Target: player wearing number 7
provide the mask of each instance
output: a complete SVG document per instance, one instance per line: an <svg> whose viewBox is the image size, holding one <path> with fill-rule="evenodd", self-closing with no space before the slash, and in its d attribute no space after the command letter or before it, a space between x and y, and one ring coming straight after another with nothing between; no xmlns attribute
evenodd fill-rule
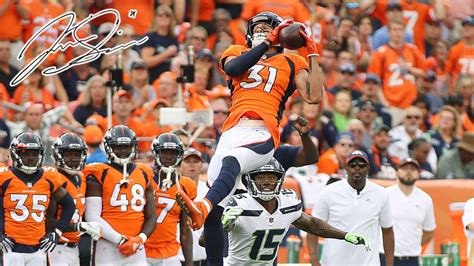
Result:
<svg viewBox="0 0 474 266"><path fill-rule="evenodd" d="M164 133L154 138L151 146L155 164L155 169L152 184L156 201L157 223L155 231L149 238L145 246L147 255L148 265L153 266L181 266L178 254L180 247L182 248L186 263L186 265L193 265L193 242L192 233L187 223L188 219L187 217L176 202L175 194L179 187L185 191L193 200L197 194L197 188L196 184L193 180L178 173L177 168L183 157L184 149L183 144L177 135L170 133ZM180 229L179 242L177 238L177 228L178 224Z"/></svg>
<svg viewBox="0 0 474 266"><path fill-rule="evenodd" d="M228 117L223 127L223 132L209 166L207 177L211 187L203 201L192 202L183 191L178 191L177 200L192 219L194 229L200 228L209 215L207 223L218 224L223 210L218 205L225 206L228 199L233 193L240 182L240 176L267 163L272 157L280 142L278 128L287 99L297 90L307 103L320 103L323 89L321 72L317 60L317 52L316 45L310 37L310 30L302 26L300 33L306 40L306 48L309 54L309 64L302 56L295 54L282 54L283 48L279 46L279 33L281 29L291 24L292 20L283 22L279 15L269 12L263 12L255 16L248 22L247 37L247 47L238 45L232 45L223 53L218 67L228 76L228 83L232 96L232 106ZM216 241L206 238L206 244L211 244Z"/></svg>
<svg viewBox="0 0 474 266"><path fill-rule="evenodd" d="M42 167L44 149L41 139L36 135L30 132L24 132L17 135L12 141L10 147L10 153L14 166L0 168L0 249L3 254L3 265L47 265L47 252L53 251L71 219L74 213L75 207L73 199L61 185L57 171L52 171ZM50 232L46 234L45 225L45 214L48 206L53 200L63 208L58 225Z"/></svg>
<svg viewBox="0 0 474 266"><path fill-rule="evenodd" d="M156 224L155 206L151 182L153 175L151 167L142 164L133 162L137 154L137 137L131 129L123 125L118 125L109 129L105 135L103 140L106 153L109 163L100 163L87 165L83 171L87 181L85 214L87 221L96 221L100 223L103 237L95 243L92 261L97 265L122 265L126 264L147 265L144 245L147 239L154 231Z"/></svg>
<svg viewBox="0 0 474 266"><path fill-rule="evenodd" d="M273 158L267 164L250 172L244 176L247 182L248 193L240 194L233 196L226 207L222 220L225 229L229 234L229 255L225 261L225 265L273 265L279 246L291 224L302 230L315 235L343 240L355 245L363 245L370 251L370 242L362 236L342 231L319 219L309 216L302 211L302 205L301 201L293 190L281 189L285 173L284 168Z"/></svg>

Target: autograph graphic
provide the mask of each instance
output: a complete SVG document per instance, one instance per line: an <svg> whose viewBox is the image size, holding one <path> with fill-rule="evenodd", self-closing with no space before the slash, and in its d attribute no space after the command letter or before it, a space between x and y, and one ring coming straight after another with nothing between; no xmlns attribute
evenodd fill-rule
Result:
<svg viewBox="0 0 474 266"><path fill-rule="evenodd" d="M84 64L95 60L104 54L110 54L118 51L123 50L135 45L140 45L144 43L149 39L146 36L138 40L134 40L111 48L100 48L113 37L116 32L119 35L123 34L121 30L117 31L121 21L119 12L114 9L105 9L95 14L91 14L86 18L76 25L76 14L73 12L68 12L50 21L36 32L23 47L18 56L19 60L23 58L27 49L31 46L38 36L45 32L48 28L65 19L69 19L68 25L51 47L37 56L16 75L10 82L10 86L16 86L28 77L49 55L60 51L64 51L70 47L75 47L79 45L89 50L87 52L71 60L59 68L55 66L51 66L46 68L42 71L42 75L49 76L61 73L76 65ZM95 34L83 39L79 38L77 34L78 30L92 20L107 14L112 14L116 16L113 29L105 38L95 45L87 43L98 38ZM70 34L74 41L69 41L62 43L63 39L69 36Z"/></svg>

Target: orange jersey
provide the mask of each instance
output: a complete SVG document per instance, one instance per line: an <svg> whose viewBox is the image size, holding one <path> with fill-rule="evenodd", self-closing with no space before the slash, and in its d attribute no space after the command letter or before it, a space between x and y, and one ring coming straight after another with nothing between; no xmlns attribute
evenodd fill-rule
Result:
<svg viewBox="0 0 474 266"><path fill-rule="evenodd" d="M274 141L275 147L278 147L280 139L278 128L287 99L291 96L296 89L294 82L295 76L302 70L308 69L308 63L304 58L296 54L281 54L279 53L268 58L262 59L241 76L232 78L228 77L231 94L232 104L229 115L223 126L223 132L235 126L241 118L247 114L256 114L263 120L272 136ZM221 60L223 60L230 56L239 56L250 49L239 45L231 45L222 55ZM218 65L222 67L222 62Z"/></svg>
<svg viewBox="0 0 474 266"><path fill-rule="evenodd" d="M45 87L44 86L41 90L41 99L35 96L32 90L34 89L27 87L24 85L19 85L15 90L13 97L13 103L17 104L18 105L22 105L23 103L28 101L33 102L41 102L46 105L53 106L55 106L55 101L54 97L50 91ZM24 98L23 96L24 94L28 94L28 98Z"/></svg>
<svg viewBox="0 0 474 266"><path fill-rule="evenodd" d="M332 147L325 152L324 152L320 158L319 162L317 163L318 169L318 173L324 173L329 175L336 174L337 174L339 169L340 169L340 165L339 160L334 149Z"/></svg>
<svg viewBox="0 0 474 266"><path fill-rule="evenodd" d="M6 40L13 41L20 40L22 35L22 23L21 25L22 18L20 14L16 10L15 4L11 1L4 14L0 16L0 25L2 25L3 30L0 30L0 40ZM9 0L0 0L0 6L4 6L2 5Z"/></svg>
<svg viewBox="0 0 474 266"><path fill-rule="evenodd" d="M26 43L39 29L48 23L55 18L63 14L64 10L63 6L52 1L50 1L45 5L42 0L23 0L22 2L29 12L30 14L29 20L29 24L26 25L23 37L23 41ZM63 26L66 26L66 20L62 20L64 21L59 22L45 30L41 35L36 38L36 41L45 43L48 48L56 41Z"/></svg>
<svg viewBox="0 0 474 266"><path fill-rule="evenodd" d="M249 21L253 16L265 11L269 11L273 12L277 14L284 19L292 18L296 21L301 22L307 21L310 16L309 12L305 6L301 4L298 0L263 0L261 1L246 1L242 11L241 16L244 20Z"/></svg>
<svg viewBox="0 0 474 266"><path fill-rule="evenodd" d="M143 35L147 33L150 29L154 20L154 0L114 0L112 4L112 8L116 9L120 13L121 19L121 25L130 24L135 29L135 34L139 35ZM129 17L129 10L136 10L136 17Z"/></svg>
<svg viewBox="0 0 474 266"><path fill-rule="evenodd" d="M166 258L176 256L180 248L180 244L177 239L177 227L180 222L181 209L176 202L175 194L176 194L178 188L176 184L172 185L166 192L160 189L157 184L157 176L154 176L152 184L156 201L157 219L157 225L155 230L151 236L148 239L145 245L147 257L154 258ZM197 195L197 184L191 179L184 176L179 176L179 182L181 187L188 195L193 200Z"/></svg>
<svg viewBox="0 0 474 266"><path fill-rule="evenodd" d="M436 17L433 8L428 5L414 1L411 3L402 0L401 2L403 13L406 23L405 31L413 35L414 43L424 54L425 50L426 23L436 20Z"/></svg>
<svg viewBox="0 0 474 266"><path fill-rule="evenodd" d="M152 171L150 167L140 163L133 164L129 171L129 175L127 179L130 183L126 186L119 186L123 176L121 167L119 168L114 165L102 163L88 164L83 171L85 177L91 175L95 177L102 187L102 212L101 217L111 225L114 230L123 235L134 236L138 235L141 231L144 221L144 209L146 202L145 192L150 182L153 175Z"/></svg>
<svg viewBox="0 0 474 266"><path fill-rule="evenodd" d="M76 206L74 214L71 220L72 223L77 223L81 221L84 213L85 207L86 182L85 177L81 174L74 177L78 179L73 182L71 180L61 173L59 173L60 182L62 185L72 197ZM66 232L62 234L65 238L69 239L69 243L77 243L80 241L79 232ZM58 219L62 211L62 207L58 205Z"/></svg>
<svg viewBox="0 0 474 266"><path fill-rule="evenodd" d="M395 106L401 108L405 108L411 105L417 96L416 80L414 76L401 68L400 63L402 61L410 63L416 68L422 68L424 63L424 58L420 51L413 44L405 44L401 50L397 51L389 46L385 45L381 47L373 54L371 62L369 66L368 72L376 74L381 77L383 84L383 89L385 97L391 106Z"/></svg>
<svg viewBox="0 0 474 266"><path fill-rule="evenodd" d="M15 240L16 243L32 246L39 245L39 241L45 234L45 214L51 199L52 195L61 185L58 172L54 169L45 167L39 171L37 175L31 179L24 178L21 171L12 168L4 167L0 169L0 184L1 190L0 194L3 207L2 213L4 226L4 233L9 237Z"/></svg>
<svg viewBox="0 0 474 266"><path fill-rule="evenodd" d="M452 47L449 53L449 56L446 67L446 73L450 73L453 77L453 81L456 81L459 74L465 74L470 75L474 78L474 46L468 48L464 41L460 41L459 43Z"/></svg>

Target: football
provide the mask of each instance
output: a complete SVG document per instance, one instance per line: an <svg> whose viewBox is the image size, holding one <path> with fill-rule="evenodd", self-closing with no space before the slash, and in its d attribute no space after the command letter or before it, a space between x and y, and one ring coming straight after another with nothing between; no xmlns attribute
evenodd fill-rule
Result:
<svg viewBox="0 0 474 266"><path fill-rule="evenodd" d="M306 43L305 39L300 35L299 31L303 29L300 27L304 24L297 22L295 22L284 28L280 31L279 35L279 39L282 46L282 47L293 50L296 49L303 47Z"/></svg>

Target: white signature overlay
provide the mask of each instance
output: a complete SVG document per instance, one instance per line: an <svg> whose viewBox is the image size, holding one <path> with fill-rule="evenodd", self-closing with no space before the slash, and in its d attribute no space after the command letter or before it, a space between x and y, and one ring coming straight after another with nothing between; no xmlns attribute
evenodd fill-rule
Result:
<svg viewBox="0 0 474 266"><path fill-rule="evenodd" d="M89 16L76 25L76 14L73 12L68 12L51 20L34 34L23 47L18 56L18 60L21 60L25 55L26 50L31 46L38 36L57 23L65 19L69 19L67 26L55 42L51 46L50 48L37 55L29 64L22 68L20 72L10 81L10 86L16 86L23 81L46 60L49 55L61 51L63 52L70 47L75 47L79 45L89 50L87 52L71 60L61 67L53 66L45 68L42 72L43 75L48 76L59 74L77 65L85 64L95 60L104 54L110 54L118 51L123 50L135 45L140 45L144 43L148 40L147 36L110 48L100 48L112 38L119 28L121 20L118 10L108 8ZM98 38L96 34L83 38L79 38L77 31L92 20L99 17L107 14L111 14L115 15L114 26L109 34L98 43L94 45L87 43ZM74 41L67 41L63 43L63 39L67 37L69 34ZM121 35L121 30L117 33Z"/></svg>

